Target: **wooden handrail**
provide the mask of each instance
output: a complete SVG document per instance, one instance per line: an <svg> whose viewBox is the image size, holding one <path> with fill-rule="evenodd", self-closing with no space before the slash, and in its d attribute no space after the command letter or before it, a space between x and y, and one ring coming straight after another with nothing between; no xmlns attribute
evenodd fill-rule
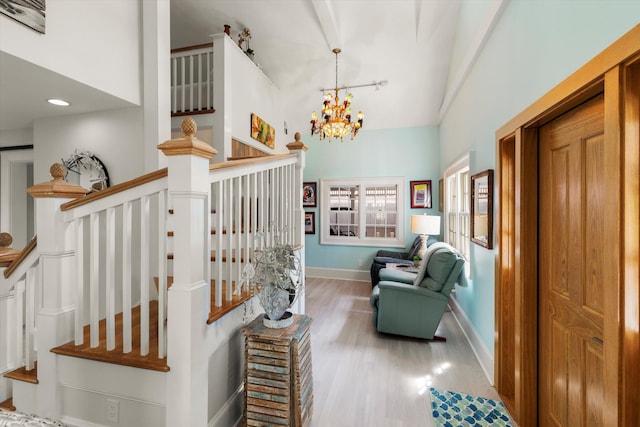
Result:
<svg viewBox="0 0 640 427"><path fill-rule="evenodd" d="M166 177L168 174L167 168L163 168L158 170L119 184L117 184L104 190L88 194L87 196L80 198L74 200L66 203L61 206L61 211L66 211L92 202L96 200L99 200L144 184Z"/></svg>
<svg viewBox="0 0 640 427"><path fill-rule="evenodd" d="M171 49L170 53L177 53L187 51L200 49L202 48L213 47L213 42L209 42L211 43L206 43L197 45L189 46L178 48Z"/></svg>
<svg viewBox="0 0 640 427"><path fill-rule="evenodd" d="M4 272L4 277L9 278L12 273L29 254L34 250L37 245L37 236L34 236L24 249L20 252L19 256L14 260L12 262L7 268Z"/></svg>
<svg viewBox="0 0 640 427"><path fill-rule="evenodd" d="M261 163L265 163L276 160L281 159L294 158L297 156L294 154L282 154L280 155L272 155L241 159L219 163L214 163L209 166L210 171L229 168L237 168L249 165Z"/></svg>

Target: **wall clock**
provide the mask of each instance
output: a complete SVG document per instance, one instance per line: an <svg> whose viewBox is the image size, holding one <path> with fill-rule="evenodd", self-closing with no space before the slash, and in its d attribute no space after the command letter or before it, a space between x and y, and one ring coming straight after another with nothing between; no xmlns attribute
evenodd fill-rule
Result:
<svg viewBox="0 0 640 427"><path fill-rule="evenodd" d="M91 152L86 151L84 152L76 152L68 158L63 160L63 164L67 171L65 178L66 181L80 186L93 192L105 189L109 186L109 176L106 168L100 159Z"/></svg>

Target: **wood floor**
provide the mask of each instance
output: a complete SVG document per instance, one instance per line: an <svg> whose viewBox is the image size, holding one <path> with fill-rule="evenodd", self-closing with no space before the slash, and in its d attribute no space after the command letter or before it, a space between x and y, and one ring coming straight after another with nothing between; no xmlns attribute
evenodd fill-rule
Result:
<svg viewBox="0 0 640 427"><path fill-rule="evenodd" d="M434 425L431 414L428 386L496 399L500 399L484 375L463 334L450 312L446 312L436 334L447 338L447 342L433 342L377 333L371 322L371 309L369 305L370 283L363 282L308 278L306 284L306 313L311 317L314 387L314 413L311 425L315 427L331 426L336 427L366 426L371 427L426 427Z"/></svg>

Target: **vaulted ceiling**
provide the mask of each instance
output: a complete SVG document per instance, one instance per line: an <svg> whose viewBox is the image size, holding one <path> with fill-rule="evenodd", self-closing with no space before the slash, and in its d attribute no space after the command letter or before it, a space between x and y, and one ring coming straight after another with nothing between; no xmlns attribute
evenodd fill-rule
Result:
<svg viewBox="0 0 640 427"><path fill-rule="evenodd" d="M209 35L222 32L225 24L230 25L232 38L236 41L243 28L250 28L252 36L250 46L255 52L255 61L288 99L285 115L295 130L306 131L311 112L320 109L323 94L319 89L335 87L335 57L331 50L336 47L343 49L338 59L338 85L354 86L383 81L383 85L352 89L354 110L364 110L367 128L393 128L437 123L444 95L458 20L459 0L171 0L171 47L176 48L205 43L210 40Z"/></svg>

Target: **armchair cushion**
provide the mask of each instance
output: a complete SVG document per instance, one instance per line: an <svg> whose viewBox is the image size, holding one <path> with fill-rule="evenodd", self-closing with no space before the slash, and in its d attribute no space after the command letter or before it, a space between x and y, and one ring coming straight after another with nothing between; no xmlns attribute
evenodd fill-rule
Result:
<svg viewBox="0 0 640 427"><path fill-rule="evenodd" d="M443 242L438 242L431 245L427 250L420 266L420 268L414 280L414 285L419 286L427 286L422 284L424 278L430 278L436 283L432 283L429 287L433 290L438 291L443 288L440 286L439 290L432 287L438 287L439 282L444 283L452 266L456 262L456 257L451 255L457 253L451 246Z"/></svg>

